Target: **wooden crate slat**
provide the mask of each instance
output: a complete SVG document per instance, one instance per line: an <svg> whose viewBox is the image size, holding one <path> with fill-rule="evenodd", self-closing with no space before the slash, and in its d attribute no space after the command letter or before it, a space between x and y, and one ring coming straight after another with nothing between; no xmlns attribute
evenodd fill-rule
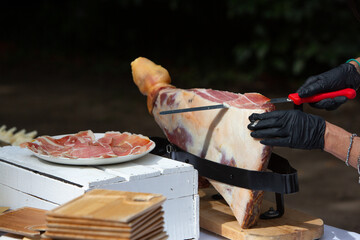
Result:
<svg viewBox="0 0 360 240"><path fill-rule="evenodd" d="M87 187L92 187L100 185L114 182L125 181L126 179L122 177L113 175L105 172L96 168L87 166L74 166L57 164L48 162L40 159L33 155L31 151L27 149L22 148L13 146L2 147L0 153L0 158L10 163L14 164L40 172L46 174L57 177L82 186Z"/></svg>
<svg viewBox="0 0 360 240"><path fill-rule="evenodd" d="M85 192L84 188L71 184L67 183L51 178L41 175L35 172L24 169L2 162L0 162L0 183L7 186L25 193L45 199L58 204L62 204L67 202L71 200L75 197L81 196Z"/></svg>
<svg viewBox="0 0 360 240"><path fill-rule="evenodd" d="M163 205L165 222L165 229L169 235L170 239L199 239L199 221L197 221L198 209L199 200L198 195L194 195L170 200L169 201L165 201ZM193 223L190 228L189 223Z"/></svg>
<svg viewBox="0 0 360 240"><path fill-rule="evenodd" d="M121 177L125 178L128 181L144 179L154 177L161 175L160 171L156 169L147 167L142 165L131 162L124 162L124 163L113 165L107 165L99 166L97 167L107 173Z"/></svg>
<svg viewBox="0 0 360 240"><path fill-rule="evenodd" d="M0 204L3 205L10 207L11 209L15 209L20 208L25 206L43 209L49 210L54 209L54 208L60 206L40 198L36 197L30 195L4 185L0 183Z"/></svg>
<svg viewBox="0 0 360 240"><path fill-rule="evenodd" d="M197 190L198 176L196 171L191 172L176 173L169 175L161 175L157 177L149 178L144 181L140 179L132 181L109 184L100 187L104 189L136 192L157 193L165 196L168 200L177 198L187 196L197 195Z"/></svg>
<svg viewBox="0 0 360 240"><path fill-rule="evenodd" d="M182 172L193 171L194 169L192 165L177 161L151 154L148 154L143 157L135 161L135 163L139 164L156 169L158 169L163 174L167 174L178 173Z"/></svg>

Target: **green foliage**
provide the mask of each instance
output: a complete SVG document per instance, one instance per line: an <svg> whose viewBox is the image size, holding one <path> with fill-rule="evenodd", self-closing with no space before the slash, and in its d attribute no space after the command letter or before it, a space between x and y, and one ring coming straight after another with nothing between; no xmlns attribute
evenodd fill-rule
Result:
<svg viewBox="0 0 360 240"><path fill-rule="evenodd" d="M75 69L83 66L97 74L108 72L129 74L129 62L139 56L145 56L168 68L182 86L197 87L214 87L220 85L235 85L240 81L246 83L260 76L267 79L282 79L303 78L327 70L352 58L360 56L360 24L352 14L345 1L335 0L310 1L296 0L278 0L274 1L258 0L212 0L202 1L158 0L149 1L139 0L107 0L97 1L79 0L47 1L28 1L19 7L16 3L9 2L0 9L0 21L9 23L3 26L0 38L0 62L9 69L20 61L28 59L52 63L57 66L69 64Z"/></svg>
<svg viewBox="0 0 360 240"><path fill-rule="evenodd" d="M265 72L274 74L291 75L297 76L311 73L319 73L319 68L326 69L342 63L350 58L360 56L360 24L352 14L345 1L325 1L279 0L275 1L257 0L245 0L241 1L233 0L228 0L228 16L231 20L245 23L239 25L239 31L243 32L242 40L237 42L234 48L234 52L237 63L241 66L252 65L254 74Z"/></svg>

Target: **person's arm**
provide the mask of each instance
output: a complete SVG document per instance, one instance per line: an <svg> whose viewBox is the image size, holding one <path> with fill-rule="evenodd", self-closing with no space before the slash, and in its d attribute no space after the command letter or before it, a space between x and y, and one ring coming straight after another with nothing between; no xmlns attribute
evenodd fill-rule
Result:
<svg viewBox="0 0 360 240"><path fill-rule="evenodd" d="M324 151L325 151L344 161L345 163L347 156L348 151L350 144L350 139L352 134L341 128L326 121L326 126L324 138ZM354 137L352 146L350 151L349 160L349 165L357 169L358 159L360 155L360 137Z"/></svg>
<svg viewBox="0 0 360 240"><path fill-rule="evenodd" d="M349 63L353 65L354 65L357 70L357 71L360 75L360 68L359 64L354 61L350 61ZM359 57L355 59L358 60L356 61L360 62L360 57Z"/></svg>
<svg viewBox="0 0 360 240"><path fill-rule="evenodd" d="M252 131L250 136L260 139L260 143L272 146L278 146L302 149L322 149L345 162L346 160L352 134L345 130L324 120L324 119L318 116L305 113L298 110L284 110L280 111L276 111L260 114L253 114L249 117L250 123L247 127ZM360 137L354 137L349 157L349 164L355 168L357 168L357 163L360 156Z"/></svg>

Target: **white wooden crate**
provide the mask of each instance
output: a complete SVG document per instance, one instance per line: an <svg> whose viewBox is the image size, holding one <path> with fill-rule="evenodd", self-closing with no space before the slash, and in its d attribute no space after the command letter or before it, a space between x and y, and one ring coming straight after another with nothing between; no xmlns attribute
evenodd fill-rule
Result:
<svg viewBox="0 0 360 240"><path fill-rule="evenodd" d="M119 164L98 166L94 167L88 166L77 166L61 165L43 161L36 157L28 150L13 146L0 147L0 206L7 206L13 209L28 206L50 210L75 198L90 190L95 188L138 192L159 193L164 195L167 199L163 205L165 216L165 227L170 239L199 239L199 213L198 180L197 172L191 165L150 154L136 160Z"/></svg>

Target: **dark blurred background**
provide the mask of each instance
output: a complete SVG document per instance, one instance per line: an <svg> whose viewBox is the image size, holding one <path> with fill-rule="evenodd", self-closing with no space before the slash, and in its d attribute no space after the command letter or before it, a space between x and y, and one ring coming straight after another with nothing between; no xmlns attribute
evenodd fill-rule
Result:
<svg viewBox="0 0 360 240"><path fill-rule="evenodd" d="M181 88L210 88L238 92L259 92L269 97L282 97L294 91L310 76L330 69L352 58L360 56L360 25L345 1L324 0L320 1L286 0L271 1L259 0L221 0L198 1L162 0L146 1L142 0L56 1L14 1L0 1L0 125L29 131L37 130L39 135L52 135L77 132L88 129L98 132L111 130L138 133L150 136L162 136L162 132L148 112L146 106L146 101L132 81L130 62L139 56L144 56L163 66L169 70L174 85ZM326 224L360 232L360 189L357 172L328 154L320 151L306 151L277 148L273 150L288 158L299 171L301 192L287 197L288 205L324 219ZM305 106L305 111L323 116L327 120L360 135L360 105L357 97L334 112L315 110ZM286 105L278 108L290 108Z"/></svg>

